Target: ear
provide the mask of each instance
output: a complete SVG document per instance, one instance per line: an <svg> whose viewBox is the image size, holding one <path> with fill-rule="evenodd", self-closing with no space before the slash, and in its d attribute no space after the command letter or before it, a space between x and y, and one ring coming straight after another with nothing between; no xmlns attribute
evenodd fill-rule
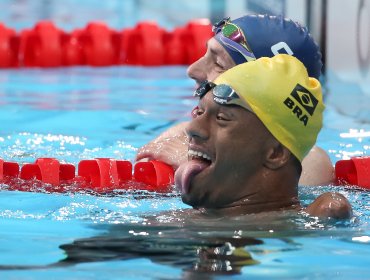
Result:
<svg viewBox="0 0 370 280"><path fill-rule="evenodd" d="M264 166L270 169L275 170L280 168L286 165L289 161L291 157L291 153L288 149L275 139L273 139L273 143L270 144L268 149L266 155Z"/></svg>

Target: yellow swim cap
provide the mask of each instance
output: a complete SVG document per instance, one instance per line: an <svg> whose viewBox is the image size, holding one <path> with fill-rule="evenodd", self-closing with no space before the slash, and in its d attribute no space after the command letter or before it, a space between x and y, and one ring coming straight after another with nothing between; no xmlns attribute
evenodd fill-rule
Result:
<svg viewBox="0 0 370 280"><path fill-rule="evenodd" d="M253 61L238 65L220 75L214 82L216 84L226 84L232 87L240 97L246 101L258 117L277 140L286 147L301 161L313 146L316 142L317 136L322 126L322 119L323 111L325 107L322 99L322 92L320 83L317 79L309 77L306 69L302 63L296 58L292 56L284 54L280 54L271 58L263 57Z"/></svg>

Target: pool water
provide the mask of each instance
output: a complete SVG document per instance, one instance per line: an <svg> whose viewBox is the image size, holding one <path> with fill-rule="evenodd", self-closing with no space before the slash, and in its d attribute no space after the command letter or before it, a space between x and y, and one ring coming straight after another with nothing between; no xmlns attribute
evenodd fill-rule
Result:
<svg viewBox="0 0 370 280"><path fill-rule="evenodd" d="M345 279L370 279L369 255L370 237L370 193L357 188L343 186L299 187L301 201L306 205L324 191L337 191L348 197L354 207L354 218L344 221L322 220L299 213L249 215L227 219L189 215L189 206L183 204L175 190L165 194L129 191L100 195L88 193L39 193L8 191L6 185L0 185L0 278L5 279L206 279L215 276L219 279L232 275L236 279ZM1 159L22 163L29 163L40 157L53 157L66 162L76 164L81 160L102 157L133 160L138 148L172 125L189 118L189 113L197 101L191 97L193 82L186 77L185 67L112 67L102 68L76 67L74 68L1 70L0 75L0 119L1 123L0 138ZM346 114L340 109L346 106L334 94L336 85L330 85L326 98L325 124L318 140L318 145L328 151L333 162L350 156L366 154L370 146L369 140L370 120L355 114Z"/></svg>

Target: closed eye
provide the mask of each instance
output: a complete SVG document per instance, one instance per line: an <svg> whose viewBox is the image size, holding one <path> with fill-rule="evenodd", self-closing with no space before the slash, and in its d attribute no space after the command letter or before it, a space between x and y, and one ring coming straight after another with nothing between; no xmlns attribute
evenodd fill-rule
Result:
<svg viewBox="0 0 370 280"><path fill-rule="evenodd" d="M217 72L221 72L221 73L226 71L225 67L216 61L215 61L214 65L215 63L215 68Z"/></svg>
<svg viewBox="0 0 370 280"><path fill-rule="evenodd" d="M223 113L218 113L216 116L217 120L220 121L231 121L231 118L225 114Z"/></svg>

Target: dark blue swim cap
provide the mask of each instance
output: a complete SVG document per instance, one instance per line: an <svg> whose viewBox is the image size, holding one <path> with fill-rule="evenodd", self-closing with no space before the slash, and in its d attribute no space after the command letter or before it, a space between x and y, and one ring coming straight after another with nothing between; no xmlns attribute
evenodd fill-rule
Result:
<svg viewBox="0 0 370 280"><path fill-rule="evenodd" d="M298 23L280 16L258 15L248 15L231 21L226 20L222 23L215 26L215 38L225 49L229 54L235 63L239 64L262 57L272 57L279 53L284 53L292 55L299 59L306 67L310 77L320 78L322 63L321 58L322 56L318 46L306 28L302 26Z"/></svg>

